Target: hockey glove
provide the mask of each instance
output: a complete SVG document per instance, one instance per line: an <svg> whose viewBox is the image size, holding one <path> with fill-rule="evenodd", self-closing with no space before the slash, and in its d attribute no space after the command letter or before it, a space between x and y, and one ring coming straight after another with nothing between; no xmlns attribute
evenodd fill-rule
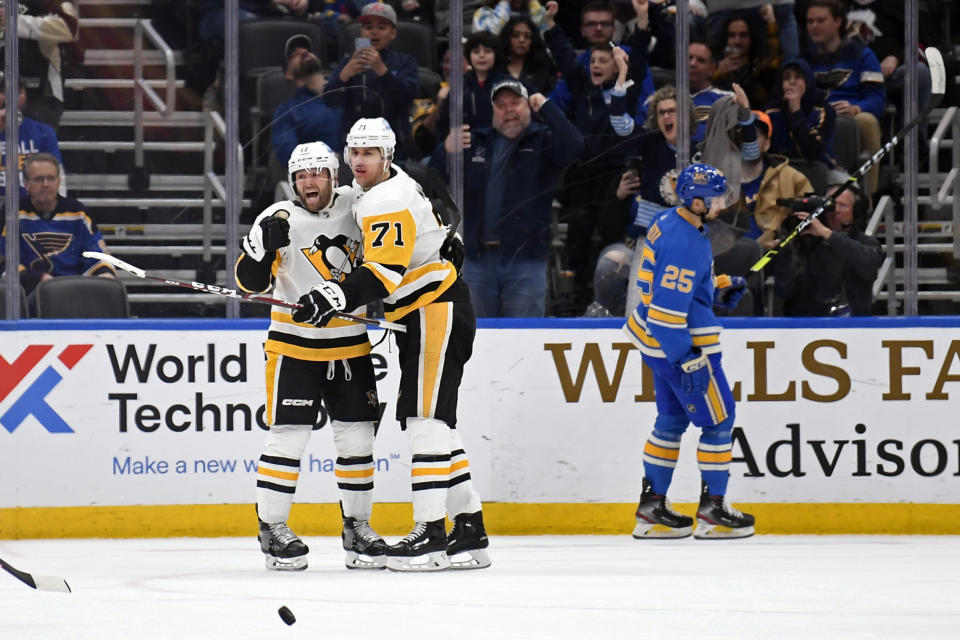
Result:
<svg viewBox="0 0 960 640"><path fill-rule="evenodd" d="M292 313L292 319L296 322L313 324L319 327L325 326L332 318L337 311L342 311L345 307L345 294L339 285L330 281L323 281L297 300L301 307Z"/></svg>
<svg viewBox="0 0 960 640"><path fill-rule="evenodd" d="M679 365L681 372L681 387L684 392L691 395L701 396L705 394L710 384L711 374L710 368L707 356L697 351L691 351Z"/></svg>
<svg viewBox="0 0 960 640"><path fill-rule="evenodd" d="M714 300L715 305L725 309L732 309L736 308L746 291L747 283L745 277L721 275L716 277L716 286Z"/></svg>
<svg viewBox="0 0 960 640"><path fill-rule="evenodd" d="M452 263L459 273L464 261L465 254L464 245L459 234L447 235L447 237L441 246L439 252L440 257Z"/></svg>
<svg viewBox="0 0 960 640"><path fill-rule="evenodd" d="M264 218L252 226L249 233L242 239L242 248L247 255L259 263L268 255L290 243L289 234L290 225L287 219L289 213L284 210L279 210L274 214Z"/></svg>

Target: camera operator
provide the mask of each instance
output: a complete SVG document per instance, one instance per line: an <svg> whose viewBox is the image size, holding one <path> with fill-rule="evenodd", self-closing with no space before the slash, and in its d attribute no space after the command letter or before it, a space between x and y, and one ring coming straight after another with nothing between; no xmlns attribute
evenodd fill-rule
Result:
<svg viewBox="0 0 960 640"><path fill-rule="evenodd" d="M872 299L872 286L884 257L880 241L862 231L867 208L864 196L851 187L837 196L835 206L816 218L796 239L781 250L775 262L775 292L784 301L784 316L869 316ZM788 231L801 221L811 215L809 211L797 211L782 225ZM834 193L842 180L835 178L827 193ZM808 204L816 205L815 199L810 198Z"/></svg>

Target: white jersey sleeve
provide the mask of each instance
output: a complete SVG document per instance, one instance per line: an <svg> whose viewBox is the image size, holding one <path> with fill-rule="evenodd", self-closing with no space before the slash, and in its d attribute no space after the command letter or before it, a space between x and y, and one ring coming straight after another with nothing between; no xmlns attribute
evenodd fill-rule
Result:
<svg viewBox="0 0 960 640"><path fill-rule="evenodd" d="M363 268L369 269L388 293L384 300L385 317L389 320L398 319L436 299L456 281L457 273L453 264L440 258L439 251L445 239L447 230L418 183L398 167L390 167L393 174L390 178L359 194L354 207L354 216L363 238Z"/></svg>

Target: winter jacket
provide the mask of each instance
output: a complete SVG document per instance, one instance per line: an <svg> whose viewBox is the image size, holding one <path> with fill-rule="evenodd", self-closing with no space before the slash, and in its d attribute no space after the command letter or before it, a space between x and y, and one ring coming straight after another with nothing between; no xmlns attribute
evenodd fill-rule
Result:
<svg viewBox="0 0 960 640"><path fill-rule="evenodd" d="M274 120L271 129L271 138L276 160L285 167L289 158L297 144L315 141L323 141L334 150L342 148L340 137L342 113L340 108L329 106L307 87L300 87L291 99L278 106L273 115Z"/></svg>
<svg viewBox="0 0 960 640"><path fill-rule="evenodd" d="M333 149L343 148L349 128L360 118L383 117L387 119L397 138L396 159L405 159L412 140L410 112L419 84L417 61L411 56L388 48L379 53L388 70L382 77L370 70L355 75L344 82L340 80L340 73L350 58L350 54L344 55L336 69L330 75L324 88L324 100L330 106L341 107L343 112L339 142Z"/></svg>
<svg viewBox="0 0 960 640"><path fill-rule="evenodd" d="M506 181L501 211L495 231L500 243L500 252L504 255L518 255L535 259L545 259L549 251L552 202L565 167L583 152L583 138L558 106L547 100L537 115L546 122L532 120L530 126L518 137L518 145L509 161L505 175ZM471 147L464 151L464 239L466 255L471 258L478 255L487 184L495 137L501 135L491 128L472 129ZM441 142L428 164L448 180L447 154Z"/></svg>
<svg viewBox="0 0 960 640"><path fill-rule="evenodd" d="M835 232L828 239L802 235L781 250L775 262L775 291L784 301L784 311L786 316L812 316L847 315L844 311L837 312L834 308L849 304L849 315L861 316L869 315L873 297L872 286L884 256L879 240L854 228L849 233Z"/></svg>

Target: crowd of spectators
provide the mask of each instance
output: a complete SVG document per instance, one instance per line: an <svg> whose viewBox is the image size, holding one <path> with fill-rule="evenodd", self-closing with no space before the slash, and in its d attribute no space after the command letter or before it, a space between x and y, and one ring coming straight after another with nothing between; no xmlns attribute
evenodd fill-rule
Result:
<svg viewBox="0 0 960 640"><path fill-rule="evenodd" d="M298 93L276 111L272 147L281 166L293 145L318 139L341 149L343 133L357 117L385 116L398 136L397 160L428 163L446 176L448 153L462 147L466 184L465 211L466 279L473 284L480 316L604 313L623 313L630 272L610 256L629 256L659 210L674 205L678 124L677 90L672 82L676 18L675 0L583 0L579 2L507 0L466 3L464 21L463 130L449 131L449 55L439 84L425 96L416 60L393 46L406 20L430 25L437 37L439 59L447 49L448 3L292 0L258 4L324 25L329 33L359 20L361 41L326 70L320 68L321 53L305 34L284 49L285 72ZM903 2L857 1L854 13L844 0L772 0L765 2L710 0L690 3L689 87L690 154L710 160L720 157L732 184L728 210L719 219L714 251L727 272L747 276L753 260L775 244L783 226L798 216L776 201L814 192L809 173L821 176L834 169L852 173L859 166L840 166L835 148L838 119L850 119L863 155L879 150L887 91L902 102L902 31L892 27L903 13ZM755 276L740 313L766 313L762 279ZM861 208L869 208L879 192L876 170L866 177ZM794 315L834 306L790 304L777 309ZM929 73L921 73L921 105L929 93ZM837 305L846 312L867 313L870 305ZM834 232L862 229L862 218ZM611 286L610 265L623 283ZM573 284L561 289L559 271ZM501 94L499 106L493 88L510 88Z"/></svg>
<svg viewBox="0 0 960 640"><path fill-rule="evenodd" d="M449 58L449 4L444 0L240 0L240 21L284 19L319 25L325 38L299 33L273 44L292 96L269 117L272 161L282 168L296 144L320 140L341 150L348 127L358 118L384 116L397 135L396 161L429 164L446 176L448 153L462 148L466 183L464 238L467 249L465 276L474 286L479 316L622 314L631 277L623 265L659 210L676 204L674 186L678 139L678 89L674 87L676 0L478 0L464 2L463 129L451 132L449 76L462 68ZM797 0L691 0L688 60L690 154L695 158L725 156L733 188L714 250L729 272L741 275L752 256L775 245L782 226L798 216L776 200L814 191L807 174L856 170L839 162L837 133L844 118L853 124L863 155L879 150L887 105L902 110L904 76L902 15L904 0ZM59 59L50 49L76 26L76 8L69 2L41 2L25 3L36 20L21 24L21 39L35 38L46 62L43 88L30 95L24 114L41 113L53 128L31 137L28 117L23 120L20 140L38 138L36 150L57 154L56 137ZM398 37L411 21L431 28L442 65L426 69ZM223 37L224 4L199 0L197 34L206 41ZM867 177L857 210L869 210L881 187L875 170ZM848 224L811 226L807 233L863 231L863 215ZM739 311L764 314L766 297L754 277L753 304ZM796 316L826 306L791 303L777 309ZM930 96L929 72L921 62L920 107ZM869 303L837 307L867 314ZM569 289L559 288L560 273L574 283ZM341 50L348 32L353 48Z"/></svg>

